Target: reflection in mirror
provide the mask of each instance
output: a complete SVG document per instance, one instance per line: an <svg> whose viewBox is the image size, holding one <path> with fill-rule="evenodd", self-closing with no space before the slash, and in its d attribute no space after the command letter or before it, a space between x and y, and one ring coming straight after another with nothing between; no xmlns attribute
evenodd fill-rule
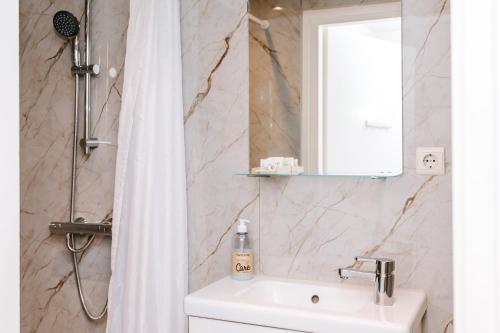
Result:
<svg viewBox="0 0 500 333"><path fill-rule="evenodd" d="M370 1L338 0L315 1L311 0L250 0L250 12L257 19L249 22L250 68L250 168L252 173L269 174L357 175L370 176L393 176L402 174L402 104L401 61L401 30L400 3L392 1ZM261 21L269 21L268 27Z"/></svg>

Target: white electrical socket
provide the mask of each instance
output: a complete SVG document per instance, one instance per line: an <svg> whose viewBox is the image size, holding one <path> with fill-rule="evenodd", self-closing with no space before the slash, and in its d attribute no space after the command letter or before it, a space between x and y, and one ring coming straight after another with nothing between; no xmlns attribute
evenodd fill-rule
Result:
<svg viewBox="0 0 500 333"><path fill-rule="evenodd" d="M444 147L420 147L416 149L416 174L435 175L441 175L445 174L445 151Z"/></svg>

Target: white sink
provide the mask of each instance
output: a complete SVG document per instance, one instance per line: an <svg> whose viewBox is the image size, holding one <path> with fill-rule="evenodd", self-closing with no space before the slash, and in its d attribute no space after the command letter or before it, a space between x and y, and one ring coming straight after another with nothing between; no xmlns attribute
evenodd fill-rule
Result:
<svg viewBox="0 0 500 333"><path fill-rule="evenodd" d="M185 311L188 316L212 319L302 332L323 333L420 333L420 323L427 307L425 293L417 290L396 289L394 293L395 303L391 306L374 305L374 285L359 286L348 283L332 284L275 278L261 276L249 281L235 281L229 278L222 279L190 295L185 298Z"/></svg>

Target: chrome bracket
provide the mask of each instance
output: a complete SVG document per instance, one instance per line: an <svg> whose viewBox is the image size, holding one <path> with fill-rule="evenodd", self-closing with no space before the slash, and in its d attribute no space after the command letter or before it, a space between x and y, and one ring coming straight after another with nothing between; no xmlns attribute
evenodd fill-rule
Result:
<svg viewBox="0 0 500 333"><path fill-rule="evenodd" d="M100 71L100 65L98 64L92 64L90 65L74 65L71 70L73 75L74 74L82 76L88 74L94 75L95 76L99 75Z"/></svg>

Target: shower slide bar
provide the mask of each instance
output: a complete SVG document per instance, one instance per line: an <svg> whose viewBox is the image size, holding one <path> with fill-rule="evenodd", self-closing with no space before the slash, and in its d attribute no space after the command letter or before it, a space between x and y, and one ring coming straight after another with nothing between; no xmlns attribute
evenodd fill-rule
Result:
<svg viewBox="0 0 500 333"><path fill-rule="evenodd" d="M80 28L80 21L70 12L63 10L57 12L53 18L54 29L73 44L73 65L70 72L74 75L75 89L74 104L73 145L71 171L69 222L53 222L49 224L49 230L54 234L64 234L66 239L66 247L70 251L73 263L73 268L80 302L86 316L93 321L101 320L107 314L107 300L101 311L95 314L89 309L84 292L79 269L79 261L84 252L90 247L97 235L111 236L112 227L109 220L98 223L86 223L84 218L75 218L76 186L78 150L79 111L80 103L80 80L83 76L85 80L84 103L84 122L83 137L80 141L83 155L89 156L92 150L103 144L107 143L95 138L90 137L91 111L91 78L99 74L99 65L91 63L90 31L91 11L91 0L85 0L85 59L82 65L79 36ZM90 234L83 246L76 248L76 237L82 234Z"/></svg>
<svg viewBox="0 0 500 333"><path fill-rule="evenodd" d="M82 223L74 222L76 223L66 222L51 222L49 225L49 229L52 234L66 235L67 234L78 234L80 235L89 234L107 236L111 236L112 232L112 223L105 221L107 222L93 223L88 223L84 222Z"/></svg>

